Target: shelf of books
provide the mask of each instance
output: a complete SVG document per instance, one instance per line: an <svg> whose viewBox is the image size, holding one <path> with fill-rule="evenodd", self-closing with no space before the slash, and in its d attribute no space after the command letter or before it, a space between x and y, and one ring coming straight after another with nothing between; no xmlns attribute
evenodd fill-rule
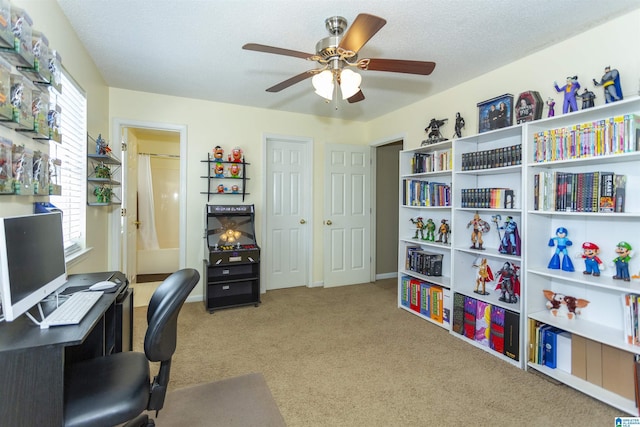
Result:
<svg viewBox="0 0 640 427"><path fill-rule="evenodd" d="M398 278L398 306L428 321L450 330L451 296L451 255L450 250L452 145L450 140L414 149L401 151L399 157L400 165Z"/></svg>
<svg viewBox="0 0 640 427"><path fill-rule="evenodd" d="M640 248L640 100L636 97L556 117L528 123L525 128L526 166L524 177L526 188L526 212L524 250L526 257L524 277L527 346L527 368L534 369L630 414L638 415L635 381L640 351L640 332L638 328L638 306L640 295L640 265L632 250Z"/></svg>
<svg viewBox="0 0 640 427"><path fill-rule="evenodd" d="M453 204L452 235L453 239L452 260L452 293L453 311L452 334L518 367L523 368L521 342L523 323L521 315L523 291L520 281L523 255L521 229L523 225L522 126L518 125L456 140L453 168Z"/></svg>

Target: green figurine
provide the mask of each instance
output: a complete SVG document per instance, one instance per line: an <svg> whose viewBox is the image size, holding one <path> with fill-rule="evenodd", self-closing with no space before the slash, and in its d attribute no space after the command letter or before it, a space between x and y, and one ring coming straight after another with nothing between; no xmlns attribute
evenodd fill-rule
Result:
<svg viewBox="0 0 640 427"><path fill-rule="evenodd" d="M615 265L616 271L615 276L614 274L613 279L626 281L630 281L629 266L629 262L632 256L632 248L630 244L624 241L622 241L617 244L615 251L618 255L613 261Z"/></svg>
<svg viewBox="0 0 640 427"><path fill-rule="evenodd" d="M424 229L425 227L424 222L422 217L417 217L416 219L410 218L410 222L416 225L416 232L413 239L417 239L420 235L421 240L425 240L424 233Z"/></svg>
<svg viewBox="0 0 640 427"><path fill-rule="evenodd" d="M427 231L426 238L423 239L425 240L434 242L435 238L435 232L436 226L432 219L428 219L425 225L425 227Z"/></svg>

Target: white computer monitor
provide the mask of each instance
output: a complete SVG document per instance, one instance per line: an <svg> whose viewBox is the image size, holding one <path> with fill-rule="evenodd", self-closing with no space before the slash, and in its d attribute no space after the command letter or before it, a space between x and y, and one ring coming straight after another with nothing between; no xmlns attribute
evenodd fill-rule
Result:
<svg viewBox="0 0 640 427"><path fill-rule="evenodd" d="M0 289L3 315L6 321L13 321L63 285L67 279L64 251L62 216L60 212L0 218Z"/></svg>

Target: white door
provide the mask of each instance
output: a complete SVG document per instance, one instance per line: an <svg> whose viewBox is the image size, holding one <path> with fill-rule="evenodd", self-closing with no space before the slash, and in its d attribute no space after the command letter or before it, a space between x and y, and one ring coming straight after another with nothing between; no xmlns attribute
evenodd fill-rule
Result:
<svg viewBox="0 0 640 427"><path fill-rule="evenodd" d="M325 175L324 198L325 202L323 223L324 261L324 286L328 287L370 282L371 278L370 233L371 215L370 200L371 196L370 183L371 166L370 161L370 150L369 146L333 144L327 144L325 150Z"/></svg>
<svg viewBox="0 0 640 427"><path fill-rule="evenodd" d="M279 137L267 137L266 142L266 219L264 244L262 255L267 290L310 285L311 232L312 178L311 140L295 140Z"/></svg>
<svg viewBox="0 0 640 427"><path fill-rule="evenodd" d="M127 149L122 151L123 161L123 168L126 168L126 181L126 185L123 185L123 198L122 202L123 206L122 225L124 238L122 250L123 258L123 271L130 283L135 283L135 279L137 272L137 228L136 224L137 218L137 142L135 137L132 133L129 128L122 128L122 139L123 145Z"/></svg>

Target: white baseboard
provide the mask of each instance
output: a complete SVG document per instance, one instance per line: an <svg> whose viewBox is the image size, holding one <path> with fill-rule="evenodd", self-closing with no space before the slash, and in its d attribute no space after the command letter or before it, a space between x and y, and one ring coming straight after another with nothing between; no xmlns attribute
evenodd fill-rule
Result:
<svg viewBox="0 0 640 427"><path fill-rule="evenodd" d="M376 274L376 280L388 279L393 278L397 278L398 276L397 272L389 272L391 273L386 273Z"/></svg>

